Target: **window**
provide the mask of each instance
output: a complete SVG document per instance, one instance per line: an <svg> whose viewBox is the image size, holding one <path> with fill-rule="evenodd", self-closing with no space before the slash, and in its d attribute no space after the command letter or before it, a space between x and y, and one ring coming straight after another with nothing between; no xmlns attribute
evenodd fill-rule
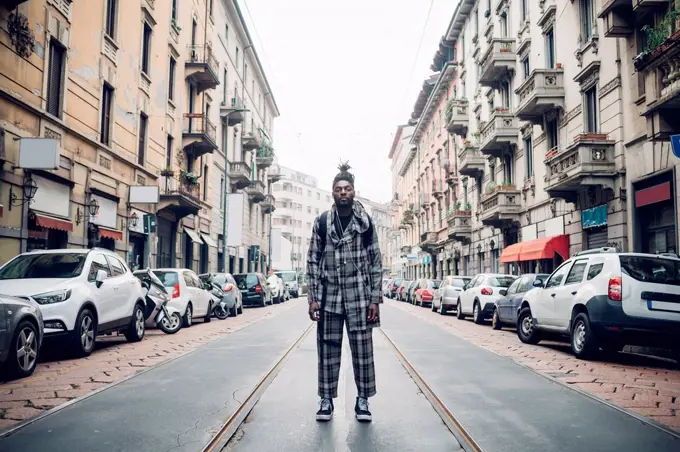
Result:
<svg viewBox="0 0 680 452"><path fill-rule="evenodd" d="M111 123L111 119L112 105L114 89L108 84L104 83L102 92L101 131L100 142L108 146L110 145Z"/></svg>
<svg viewBox="0 0 680 452"><path fill-rule="evenodd" d="M531 72L530 67L530 60L528 54L522 61L524 79L527 79L530 75Z"/></svg>
<svg viewBox="0 0 680 452"><path fill-rule="evenodd" d="M317 207L315 210L316 215L319 215L320 211Z"/></svg>
<svg viewBox="0 0 680 452"><path fill-rule="evenodd" d="M124 268L118 259L115 258L111 256L106 256L106 259L108 262L112 271L112 275L113 277L125 274L126 273Z"/></svg>
<svg viewBox="0 0 680 452"><path fill-rule="evenodd" d="M209 0L209 13L211 17L213 14L213 12L214 0Z"/></svg>
<svg viewBox="0 0 680 452"><path fill-rule="evenodd" d="M229 25L227 22L225 25L225 39L228 43L229 35Z"/></svg>
<svg viewBox="0 0 680 452"><path fill-rule="evenodd" d="M513 154L505 154L503 158L504 162L504 177L503 184L508 183L512 184L514 180L514 173L512 168L513 162Z"/></svg>
<svg viewBox="0 0 680 452"><path fill-rule="evenodd" d="M575 262L566 279L565 284L566 285L579 283L583 281L583 278L588 261L586 260L581 260Z"/></svg>
<svg viewBox="0 0 680 452"><path fill-rule="evenodd" d="M99 270L103 270L106 274L107 278L111 276L111 271L108 263L104 255L99 253L94 253L88 277L88 282L95 282L97 274Z"/></svg>
<svg viewBox="0 0 680 452"><path fill-rule="evenodd" d="M580 0L581 31L582 36L584 42L588 42L592 37L593 7L592 0Z"/></svg>
<svg viewBox="0 0 680 452"><path fill-rule="evenodd" d="M204 165L203 174L203 181L204 179L203 188L203 199L207 201L208 199L208 192L209 184L204 181L209 181L208 174L209 169L208 165Z"/></svg>
<svg viewBox="0 0 680 452"><path fill-rule="evenodd" d="M173 143L174 139L171 135L167 135L166 144L166 168L171 168L172 160L172 155Z"/></svg>
<svg viewBox="0 0 680 452"><path fill-rule="evenodd" d="M676 286L680 286L680 264L678 261L659 257L633 256L619 256L622 270L625 274L638 281Z"/></svg>
<svg viewBox="0 0 680 452"><path fill-rule="evenodd" d="M584 107L585 121L585 132L590 133L594 133L598 132L599 126L598 122L597 99L596 87L595 86L584 92L584 101L585 109Z"/></svg>
<svg viewBox="0 0 680 452"><path fill-rule="evenodd" d="M528 19L528 7L527 0L521 0L521 8L520 6L521 11L520 11L522 23Z"/></svg>
<svg viewBox="0 0 680 452"><path fill-rule="evenodd" d="M547 288L559 286L567 273L569 269L571 262L566 262L559 267L551 276L544 287Z"/></svg>
<svg viewBox="0 0 680 452"><path fill-rule="evenodd" d="M316 197L318 201L319 199L320 201L321 197L320 193L316 193Z"/></svg>
<svg viewBox="0 0 680 452"><path fill-rule="evenodd" d="M310 197L311 197L311 190L307 190L307 196Z"/></svg>
<svg viewBox="0 0 680 452"><path fill-rule="evenodd" d="M239 49L240 48L236 47L235 52L235 66L238 71L239 65Z"/></svg>
<svg viewBox="0 0 680 452"><path fill-rule="evenodd" d="M117 5L117 0L107 0L106 11L106 17L105 30L107 35L112 38L115 38L116 25Z"/></svg>
<svg viewBox="0 0 680 452"><path fill-rule="evenodd" d="M475 36L477 37L479 33L479 11L477 8L474 13L475 17Z"/></svg>
<svg viewBox="0 0 680 452"><path fill-rule="evenodd" d="M310 214L311 214L311 206L307 206L307 213Z"/></svg>
<svg viewBox="0 0 680 452"><path fill-rule="evenodd" d="M524 148L526 167L526 177L527 179L533 176L533 153L532 140L531 136L529 136L524 138L523 143L524 141Z"/></svg>
<svg viewBox="0 0 680 452"><path fill-rule="evenodd" d="M590 280L597 276L602 270L604 264L602 263L595 263L590 265L589 270L588 268L587 280Z"/></svg>
<svg viewBox="0 0 680 452"><path fill-rule="evenodd" d="M48 113L56 117L61 117L61 101L63 93L63 76L66 50L56 39L51 39L50 43L49 68L48 76L47 97L46 108Z"/></svg>
<svg viewBox="0 0 680 452"><path fill-rule="evenodd" d="M225 185L224 187L225 181L223 175L220 180L220 210L224 211L225 189ZM275 221L276 225L277 224L279 222Z"/></svg>
<svg viewBox="0 0 680 452"><path fill-rule="evenodd" d="M171 18L175 20L177 20L178 14L177 16L178 10L177 4L178 0L171 0L172 2L172 10Z"/></svg>
<svg viewBox="0 0 680 452"><path fill-rule="evenodd" d="M223 103L228 106L227 102L228 98L228 88L227 84L228 78L228 73L226 67L223 72Z"/></svg>
<svg viewBox="0 0 680 452"><path fill-rule="evenodd" d="M143 35L142 58L142 72L148 75L149 73L151 54L151 39L152 31L150 26L145 21L143 29Z"/></svg>
<svg viewBox="0 0 680 452"><path fill-rule="evenodd" d="M512 106L510 105L511 97L510 86L508 81L503 81L501 84L501 95L502 107L508 109Z"/></svg>
<svg viewBox="0 0 680 452"><path fill-rule="evenodd" d="M546 121L546 134L548 147L548 151L558 147L559 143L558 136L558 126L557 117Z"/></svg>
<svg viewBox="0 0 680 452"><path fill-rule="evenodd" d="M169 61L169 66L168 97L170 100L174 100L175 79L176 69L176 61L174 57L170 56Z"/></svg>
<svg viewBox="0 0 680 452"><path fill-rule="evenodd" d="M145 150L146 138L148 123L148 117L145 113L140 113L140 120L138 136L139 143L138 144L138 159L137 163L140 165L144 165L145 157Z"/></svg>
<svg viewBox="0 0 680 452"><path fill-rule="evenodd" d="M552 29L545 34L546 45L546 56L547 60L546 63L548 68L555 68L555 45L554 30Z"/></svg>
<svg viewBox="0 0 680 452"><path fill-rule="evenodd" d="M508 17L507 14L502 14L500 17L500 29L501 37L508 37L509 31Z"/></svg>

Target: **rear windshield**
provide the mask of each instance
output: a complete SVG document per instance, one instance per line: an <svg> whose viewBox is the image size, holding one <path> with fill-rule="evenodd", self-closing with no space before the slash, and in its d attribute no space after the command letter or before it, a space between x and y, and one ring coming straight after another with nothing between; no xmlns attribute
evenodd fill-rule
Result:
<svg viewBox="0 0 680 452"><path fill-rule="evenodd" d="M489 277L489 285L493 287L498 287L507 288L515 281L516 277L506 276L508 277L499 276Z"/></svg>
<svg viewBox="0 0 680 452"><path fill-rule="evenodd" d="M19 256L0 269L0 280L20 279L73 278L79 276L83 269L87 255L84 253L51 253L49 254L28 254Z"/></svg>
<svg viewBox="0 0 680 452"><path fill-rule="evenodd" d="M233 276L239 289L244 290L255 287L260 283L256 275L257 274L238 274Z"/></svg>
<svg viewBox="0 0 680 452"><path fill-rule="evenodd" d="M455 287L459 287L461 288L465 286L465 285L469 280L468 281L461 279L454 279L451 281L451 285Z"/></svg>
<svg viewBox="0 0 680 452"><path fill-rule="evenodd" d="M622 270L625 274L639 281L679 286L680 284L680 261L649 256L629 256L619 255Z"/></svg>
<svg viewBox="0 0 680 452"><path fill-rule="evenodd" d="M402 281L401 279L396 279L393 284L398 287L401 285Z"/></svg>
<svg viewBox="0 0 680 452"><path fill-rule="evenodd" d="M162 271L154 270L153 273L158 277L165 287L172 287L176 285L179 281L177 272L169 271Z"/></svg>
<svg viewBox="0 0 680 452"><path fill-rule="evenodd" d="M295 272L275 272L275 274L281 278L285 282L294 282L298 279Z"/></svg>
<svg viewBox="0 0 680 452"><path fill-rule="evenodd" d="M217 273L215 274L205 274L199 275L199 277L202 281L206 281L208 280L210 276L212 276L211 280L219 285L224 285L226 282L226 274L221 273Z"/></svg>
<svg viewBox="0 0 680 452"><path fill-rule="evenodd" d="M432 289L437 289L440 287L441 281L429 281L428 283L428 287Z"/></svg>

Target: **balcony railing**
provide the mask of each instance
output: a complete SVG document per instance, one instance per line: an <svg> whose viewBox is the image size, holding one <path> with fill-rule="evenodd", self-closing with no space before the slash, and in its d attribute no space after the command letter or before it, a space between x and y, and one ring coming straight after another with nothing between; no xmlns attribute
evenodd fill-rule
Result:
<svg viewBox="0 0 680 452"><path fill-rule="evenodd" d="M499 186L491 193L485 195L481 201L480 213L480 218L483 224L498 227L507 222L518 222L522 207L521 204L521 191L512 186Z"/></svg>
<svg viewBox="0 0 680 452"><path fill-rule="evenodd" d="M435 232L425 232L421 234L420 239L420 246L422 247L426 247L434 245L437 241L437 233Z"/></svg>
<svg viewBox="0 0 680 452"><path fill-rule="evenodd" d="M469 143L466 143L458 155L459 161L459 173L464 176L475 177L484 171L485 163L485 158L476 147Z"/></svg>
<svg viewBox="0 0 680 452"><path fill-rule="evenodd" d="M432 194L435 198L439 199L443 197L444 188L444 184L442 180L438 178L436 178L432 180Z"/></svg>
<svg viewBox="0 0 680 452"><path fill-rule="evenodd" d="M263 182L259 180L252 180L245 189L246 193L249 195L253 202L258 203L265 200L265 187Z"/></svg>
<svg viewBox="0 0 680 452"><path fill-rule="evenodd" d="M243 162L230 162L229 165L228 175L232 184L236 186L236 188L244 188L249 184L251 176L251 168L247 163Z"/></svg>
<svg viewBox="0 0 680 452"><path fill-rule="evenodd" d="M181 175L165 176L161 176L160 181L160 196L175 196L177 195L186 196L199 201L200 197L200 182L194 182L190 179Z"/></svg>
<svg viewBox="0 0 680 452"><path fill-rule="evenodd" d="M563 69L534 69L531 74L520 86L515 92L519 98L519 105L515 113L519 119L532 122L536 124L541 124L545 113L556 108L565 109L565 101L564 74Z"/></svg>
<svg viewBox="0 0 680 452"><path fill-rule="evenodd" d="M219 64L212 51L210 45L187 45L188 57L185 64L185 73L187 78L196 85L197 91L201 92L207 89L212 89L218 86L220 82L219 77Z"/></svg>
<svg viewBox="0 0 680 452"><path fill-rule="evenodd" d="M553 150L546 155L545 164L546 164L545 189L550 196L570 200L576 200L583 187L593 186L611 190L615 189L614 185L617 174L615 160L615 141L609 140L607 134L582 134L577 136L575 141L563 151Z"/></svg>
<svg viewBox="0 0 680 452"><path fill-rule="evenodd" d="M264 199L260 204L265 213L270 213L274 211L276 209L275 204L276 201L274 196L270 194L266 194L268 195L265 195Z"/></svg>
<svg viewBox="0 0 680 452"><path fill-rule="evenodd" d="M199 157L204 154L211 153L217 148L216 133L216 127L204 113L185 113L184 116L182 143L184 149L196 157Z"/></svg>
<svg viewBox="0 0 680 452"><path fill-rule="evenodd" d="M262 145L262 141L258 133L251 131L247 132L243 132L242 137L242 146L244 150L251 151L257 149Z"/></svg>
<svg viewBox="0 0 680 452"><path fill-rule="evenodd" d="M228 101L222 103L220 109L220 113L223 123L225 123L229 126L234 126L240 124L244 119L244 110L245 108L241 100L237 95Z"/></svg>
<svg viewBox="0 0 680 452"><path fill-rule="evenodd" d="M275 167L272 167L268 170L267 177L271 183L275 183L282 179L283 175L279 167L277 166L273 166Z"/></svg>
<svg viewBox="0 0 680 452"><path fill-rule="evenodd" d="M264 144L259 148L257 149L256 154L256 160L258 167L262 167L262 168L271 166L273 164L274 156L274 152L273 148L269 145Z"/></svg>
<svg viewBox="0 0 680 452"><path fill-rule="evenodd" d="M484 86L497 87L499 83L503 80L508 72L515 69L516 65L516 42L515 38L509 38L493 38L487 50L481 60L481 70L479 79L479 83Z"/></svg>
<svg viewBox="0 0 680 452"><path fill-rule="evenodd" d="M472 224L471 215L471 211L456 211L454 210L447 215L447 220L448 228L447 233L449 238L463 242L469 242L471 238Z"/></svg>
<svg viewBox="0 0 680 452"><path fill-rule="evenodd" d="M468 101L463 99L452 99L447 107L446 118L448 132L461 136L465 136L467 130L469 125L468 106Z"/></svg>
<svg viewBox="0 0 680 452"><path fill-rule="evenodd" d="M501 157L506 150L518 144L518 121L516 117L506 109L496 109L487 124L483 126L480 135L481 144L480 147L480 152L484 155L496 157Z"/></svg>

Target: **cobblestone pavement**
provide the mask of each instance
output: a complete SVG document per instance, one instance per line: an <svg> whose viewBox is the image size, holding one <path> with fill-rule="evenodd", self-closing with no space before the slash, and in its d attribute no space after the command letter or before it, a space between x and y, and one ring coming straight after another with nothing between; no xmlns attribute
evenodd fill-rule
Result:
<svg viewBox="0 0 680 452"><path fill-rule="evenodd" d="M167 335L156 329L147 330L145 338L140 343L127 343L124 336L103 336L98 338L96 351L86 358L74 359L63 357L63 353L48 349L33 375L28 378L0 384L0 430L16 423L38 415L48 410L160 363L187 353L205 344L259 321L293 308L303 309L304 299L300 298L285 303L264 308L245 308L243 314L220 321L213 317L211 323L203 324L199 319L191 328L184 328L174 335Z"/></svg>
<svg viewBox="0 0 680 452"><path fill-rule="evenodd" d="M522 343L514 330L508 328L498 331L491 329L489 325L477 325L468 320L460 321L452 314L442 316L425 308L387 299L389 304L426 320L461 338L500 355L513 359L516 363L527 366L558 381L577 388L633 412L680 431L680 372L672 361L628 353L620 353L615 356L594 361L579 360L571 354L569 344L565 342L542 341L539 345L534 346Z"/></svg>

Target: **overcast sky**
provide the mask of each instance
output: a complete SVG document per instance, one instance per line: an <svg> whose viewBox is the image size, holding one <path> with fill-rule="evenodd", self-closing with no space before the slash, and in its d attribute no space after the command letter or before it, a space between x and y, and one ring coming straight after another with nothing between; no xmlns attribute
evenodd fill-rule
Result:
<svg viewBox="0 0 680 452"><path fill-rule="evenodd" d="M329 190L340 159L349 160L356 177L356 188L362 196L374 201L387 202L391 197L390 161L387 157L396 126L407 121L423 81L431 72L429 68L437 45L449 22L458 0L434 0L419 56L410 83L409 78L431 0L410 0L402 2L391 0L239 0L281 113L274 126L274 146L281 164L318 177L320 186Z"/></svg>

